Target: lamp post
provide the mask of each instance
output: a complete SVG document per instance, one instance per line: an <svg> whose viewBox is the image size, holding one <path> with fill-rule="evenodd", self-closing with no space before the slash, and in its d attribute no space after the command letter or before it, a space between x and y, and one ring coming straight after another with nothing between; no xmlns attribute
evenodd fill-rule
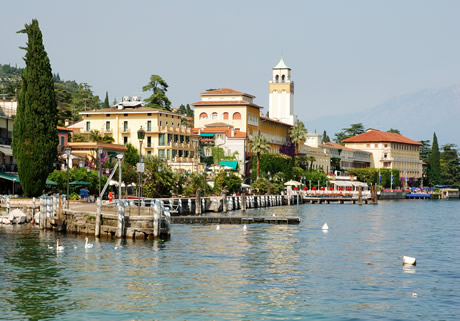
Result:
<svg viewBox="0 0 460 321"><path fill-rule="evenodd" d="M101 168L101 157L103 150L103 148L102 147L98 147L98 170L99 188L99 197L101 197L101 175L102 177Z"/></svg>
<svg viewBox="0 0 460 321"><path fill-rule="evenodd" d="M70 161L71 149L70 147L67 147L65 151L66 156L67 178L67 192L66 196L67 200L67 209L69 209L69 203L70 199L69 190L69 165Z"/></svg>
<svg viewBox="0 0 460 321"><path fill-rule="evenodd" d="M142 125L138 131L137 130L137 134L139 141L140 146L139 153L139 161L137 170L139 174L138 193L138 214L140 217L141 195L142 191L141 190L141 186L142 182L141 178L142 174L144 171L142 155L142 144L145 137L145 130L143 130Z"/></svg>

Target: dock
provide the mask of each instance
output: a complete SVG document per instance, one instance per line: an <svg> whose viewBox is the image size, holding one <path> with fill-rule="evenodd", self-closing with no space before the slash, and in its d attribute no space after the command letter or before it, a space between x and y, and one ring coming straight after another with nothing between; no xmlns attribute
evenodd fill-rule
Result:
<svg viewBox="0 0 460 321"><path fill-rule="evenodd" d="M212 216L172 216L172 220L171 223L176 224L293 224L295 225L300 223L300 217L258 217L236 216Z"/></svg>

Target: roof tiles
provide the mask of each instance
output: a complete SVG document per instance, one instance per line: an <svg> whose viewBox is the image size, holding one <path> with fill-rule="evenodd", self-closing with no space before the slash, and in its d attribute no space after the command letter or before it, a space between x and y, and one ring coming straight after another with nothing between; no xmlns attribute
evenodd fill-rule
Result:
<svg viewBox="0 0 460 321"><path fill-rule="evenodd" d="M354 143L377 142L388 142L408 144L415 145L422 145L421 143L408 138L397 133L385 132L374 129L371 129L364 133L347 139L343 140L344 143Z"/></svg>

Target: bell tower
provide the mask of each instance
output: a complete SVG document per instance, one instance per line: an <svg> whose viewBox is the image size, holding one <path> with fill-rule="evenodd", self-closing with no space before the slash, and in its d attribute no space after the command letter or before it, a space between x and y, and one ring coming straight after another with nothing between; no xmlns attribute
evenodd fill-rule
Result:
<svg viewBox="0 0 460 321"><path fill-rule="evenodd" d="M294 114L294 83L291 79L291 69L284 64L283 56L276 66L272 68L272 79L269 83L269 117L273 119L294 125L296 118Z"/></svg>

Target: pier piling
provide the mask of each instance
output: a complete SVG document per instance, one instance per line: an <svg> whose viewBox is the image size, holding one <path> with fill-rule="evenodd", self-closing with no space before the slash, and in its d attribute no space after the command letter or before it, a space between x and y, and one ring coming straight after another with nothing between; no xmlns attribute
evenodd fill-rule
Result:
<svg viewBox="0 0 460 321"><path fill-rule="evenodd" d="M102 199L99 197L98 196L96 203L97 201L96 217L95 236L96 237L100 237L101 228L102 220Z"/></svg>

